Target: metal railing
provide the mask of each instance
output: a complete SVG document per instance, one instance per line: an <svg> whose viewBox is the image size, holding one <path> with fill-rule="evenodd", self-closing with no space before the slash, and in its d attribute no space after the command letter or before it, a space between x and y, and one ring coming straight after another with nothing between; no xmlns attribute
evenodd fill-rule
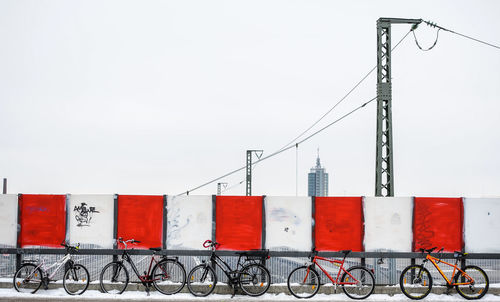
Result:
<svg viewBox="0 0 500 302"><path fill-rule="evenodd" d="M373 252L352 252L346 260L346 267L363 264L375 271L376 285L398 285L401 271L414 260L418 265L426 255L420 253ZM16 269L21 263L23 259L41 260L43 258L49 262L53 262L65 253L65 249L30 248L32 249L0 248L0 277L5 278L12 277ZM270 251L270 258L265 263L271 273L272 284L286 283L288 274L296 267L305 264L308 260L309 252L285 251ZM113 260L113 255L120 255L123 251L117 250L84 248L74 254L73 258L76 262L85 265L89 271L92 281L98 280L101 269L108 263ZM477 265L484 269L488 275L491 284L500 283L500 254L476 254L468 254L465 261L466 265ZM187 273L197 264L204 260L209 260L210 251L205 250L162 250L156 254L179 257L179 261L184 265ZM150 250L128 250L141 273L146 270L150 260L138 261L146 255L152 255ZM237 256L234 251L217 251L216 253L224 258L232 267L236 266ZM332 257L343 257L340 252L319 252L319 256ZM431 264L427 266L435 280L443 280ZM443 253L442 259L449 262L454 262L453 254ZM338 268L325 262L325 268L335 275ZM219 281L225 283L225 275L218 271ZM131 282L138 281L130 269ZM327 283L330 282L323 276L322 282ZM62 278L62 273L59 274L56 278Z"/></svg>

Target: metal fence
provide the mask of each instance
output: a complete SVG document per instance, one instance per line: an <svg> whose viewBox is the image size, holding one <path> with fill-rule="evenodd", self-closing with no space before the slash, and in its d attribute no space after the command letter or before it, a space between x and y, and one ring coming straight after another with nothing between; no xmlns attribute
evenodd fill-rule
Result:
<svg viewBox="0 0 500 302"><path fill-rule="evenodd" d="M375 272L376 285L399 285L399 278L402 270L414 260L417 264L421 263L423 255L419 253L388 253L378 252L374 253L364 252L360 253L352 252L346 260L345 266L364 265ZM0 248L0 278L11 278L22 261L28 259L39 261L45 259L46 263L52 263L61 258L65 251L60 249L22 249ZM293 269L308 262L308 252L278 251L270 251L271 258L264 263L271 273L271 280L273 284L282 284L286 283L288 275ZM75 261L87 267L92 281L97 281L101 270L105 265L121 254L120 250L83 249L72 256ZM482 268L488 275L491 284L500 284L500 254L470 254L465 261L465 265L476 265ZM165 251L159 253L178 258L185 268L187 274L196 265L209 259L209 251ZM147 270L150 262L151 251L145 250L129 250L134 262L141 273ZM231 267L236 268L237 258L236 252L228 251L217 251ZM444 285L444 281L435 268L428 262L427 267L432 275L436 286ZM325 262L321 265L329 272L332 277L336 276L339 267ZM343 254L332 252L319 252L320 256L341 258ZM127 263L126 265L129 271L132 283L139 281ZM443 260L452 263L456 260L450 254L443 254ZM226 282L225 275L218 269L217 274L220 282ZM321 272L322 283L327 284L331 282ZM452 272L445 266L441 266L449 276ZM56 279L62 279L62 270L56 275Z"/></svg>

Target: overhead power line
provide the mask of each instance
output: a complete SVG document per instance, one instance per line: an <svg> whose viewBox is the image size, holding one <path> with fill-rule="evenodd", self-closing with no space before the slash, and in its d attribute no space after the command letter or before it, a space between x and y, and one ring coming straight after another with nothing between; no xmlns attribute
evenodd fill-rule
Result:
<svg viewBox="0 0 500 302"><path fill-rule="evenodd" d="M357 89L360 84L366 80L371 73L375 70L376 70L377 66L376 65L359 81L336 103L324 114L310 126L304 131L288 143L283 146L280 150L285 148L292 144L308 132L327 116L329 114L341 103L356 89ZM406 38L413 30L413 28L412 28L400 39L392 49L391 51L394 51Z"/></svg>
<svg viewBox="0 0 500 302"><path fill-rule="evenodd" d="M299 143L295 143L298 139L302 137L321 121L329 114L352 93L356 89L362 84L377 67L378 66L374 66L370 71L347 92L341 99L324 114L316 121L309 127L299 135L292 140L277 151L268 156L261 159L253 163L254 168L258 163L264 160L281 153L305 141L305 140L300 141ZM178 195L188 194L193 191L215 182L226 177L236 173L246 168L245 166L225 174L210 181L192 189ZM415 28L411 28L396 44L391 51L394 51L406 38ZM224 191L227 191L233 188L242 184L246 180L243 180L225 189ZM348 114L335 121L334 123L342 119L352 113L348 113ZM357 110L363 107L368 103L366 103L354 110ZM328 124L327 127L328 127L334 124ZM322 131L327 128L323 128L319 131ZM312 135L315 135L320 132L316 132ZM306 140L310 138L310 135ZM369 101L370 103L373 99Z"/></svg>
<svg viewBox="0 0 500 302"><path fill-rule="evenodd" d="M292 140L279 149L279 151L295 143L295 141L299 139L313 128L337 107L341 103L356 89L362 84L377 67L376 65L359 81L336 103L325 113L309 127ZM415 28L412 27L394 46L391 51L394 51L406 38ZM231 186L223 191L226 191L235 187L242 184L246 180L243 180ZM254 166L255 167L257 163L255 163Z"/></svg>
<svg viewBox="0 0 500 302"><path fill-rule="evenodd" d="M460 33L457 32L450 29L445 28L441 26L439 26L435 23L428 21L423 21L423 22L432 27L458 35L474 41L478 42L497 49L500 49L500 46L492 44L470 36Z"/></svg>
<svg viewBox="0 0 500 302"><path fill-rule="evenodd" d="M254 164L256 164L268 159L288 150L297 146L305 142L333 125L366 106L368 104L377 99L377 97L374 97L361 105L332 122L298 142L293 145L287 147L283 149L277 151L256 161ZM191 192L201 188L233 174L238 172L246 168L246 164L245 166L241 167L223 175L185 192L178 194L179 195L189 194Z"/></svg>

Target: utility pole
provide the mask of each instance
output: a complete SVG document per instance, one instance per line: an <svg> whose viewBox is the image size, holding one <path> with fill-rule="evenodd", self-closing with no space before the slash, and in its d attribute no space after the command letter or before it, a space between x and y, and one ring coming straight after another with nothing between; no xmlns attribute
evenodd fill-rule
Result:
<svg viewBox="0 0 500 302"><path fill-rule="evenodd" d="M375 196L394 196L393 144L392 127L392 90L391 67L391 24L413 24L415 27L423 21L419 19L381 18L377 19L377 122L376 155L376 173Z"/></svg>
<svg viewBox="0 0 500 302"><path fill-rule="evenodd" d="M221 186L222 187L225 189L227 188L228 183L224 182L222 183L217 183L217 195L221 195L222 194L222 190Z"/></svg>
<svg viewBox="0 0 500 302"><path fill-rule="evenodd" d="M7 194L7 178L3 178L3 194Z"/></svg>
<svg viewBox="0 0 500 302"><path fill-rule="evenodd" d="M246 153L246 196L251 196L252 182L252 155L254 152L258 159L260 159L263 153L263 150L247 150Z"/></svg>

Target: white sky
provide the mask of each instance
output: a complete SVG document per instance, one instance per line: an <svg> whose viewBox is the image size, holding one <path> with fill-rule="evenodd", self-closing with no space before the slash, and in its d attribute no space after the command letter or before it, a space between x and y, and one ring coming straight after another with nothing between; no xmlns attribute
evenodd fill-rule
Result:
<svg viewBox="0 0 500 302"><path fill-rule="evenodd" d="M422 18L447 28L496 44L500 44L500 1L131 1L4 1L0 2L0 177L8 177L10 193L85 193L178 194L244 165L246 149L264 149L264 157L279 149L304 130L331 107L376 64L376 20L380 17ZM392 55L395 192L399 196L500 196L500 51L441 30L437 46L429 52L419 51L411 34ZM330 174L330 195L374 195L376 105L372 104L300 146L298 155L299 195L307 195L307 172L314 165L318 146L322 162ZM254 171L253 195L295 195L295 151L291 150L257 165ZM375 73L318 126L325 125L374 96L376 92ZM422 24L416 32L422 45L428 46L434 42L436 30ZM409 30L409 25L393 25L393 44ZM244 179L243 171L225 180L231 186ZM215 194L215 183L191 194ZM245 187L241 184L224 193L243 196Z"/></svg>

